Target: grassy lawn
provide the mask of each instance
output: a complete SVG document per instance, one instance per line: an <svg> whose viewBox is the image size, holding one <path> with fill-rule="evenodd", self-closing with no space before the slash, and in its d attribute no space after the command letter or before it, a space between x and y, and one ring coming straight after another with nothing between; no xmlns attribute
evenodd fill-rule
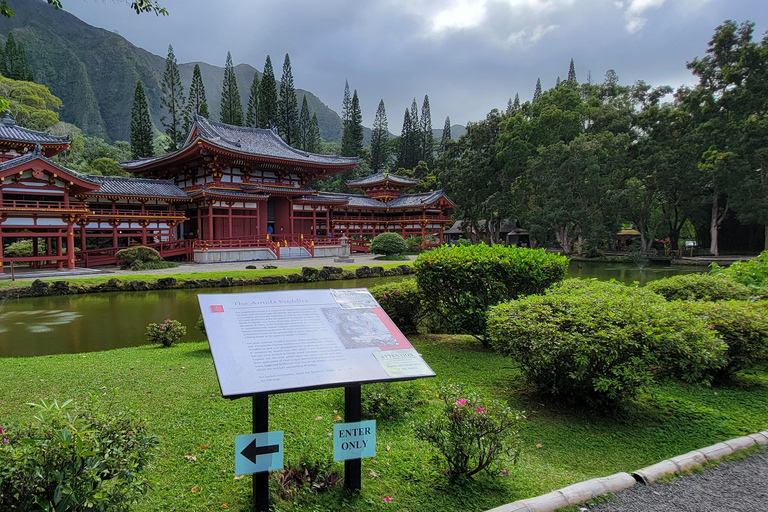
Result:
<svg viewBox="0 0 768 512"><path fill-rule="evenodd" d="M272 503L280 511L317 510L480 511L519 499L535 496L582 480L621 471L631 471L672 456L738 436L768 428L768 370L743 373L734 384L722 387L667 385L654 387L622 418L610 418L551 403L529 392L510 360L481 348L477 342L465 337L422 335L410 339L439 377L421 380L426 403L407 417L377 422L377 457L363 460L363 482L361 495L347 494L341 484L322 494L301 491L279 500L273 483ZM24 403L56 398L82 400L89 395L105 404L127 404L148 421L151 429L161 440L161 447L150 474L153 489L135 509L145 511L248 510L251 493L251 478L234 476L234 437L251 432L251 402L248 398L232 401L221 398L207 342L198 342L165 349L147 346L94 353L0 360L0 424L30 420L33 411ZM523 450L521 461L504 477L479 477L463 489L449 484L432 463L432 448L413 437L410 423L439 402L433 395L441 382L461 383L486 396L507 399L512 407L527 412L521 435ZM332 431L336 416L343 413L342 389L275 395L270 399L270 430L285 430L285 462L333 460ZM333 462L333 468L341 472L344 464ZM394 498L389 504L382 501L384 495Z"/></svg>
<svg viewBox="0 0 768 512"><path fill-rule="evenodd" d="M159 279L169 277L175 278L180 282L203 279L220 279L224 277L253 279L266 276L278 275L301 274L302 267L269 269L250 269L213 272L205 271L205 267L201 265L201 271L185 273L163 273L143 274L139 272L119 275L107 274L96 277L43 278L39 280L48 282L65 281L85 285L101 284L116 278L122 281L136 281L155 282ZM0 281L0 289L29 286L33 280L12 281L6 280ZM374 266L379 266L385 269L397 267L401 265L413 265L405 260L391 263L376 262ZM353 271L362 265L349 265L339 267L345 270Z"/></svg>

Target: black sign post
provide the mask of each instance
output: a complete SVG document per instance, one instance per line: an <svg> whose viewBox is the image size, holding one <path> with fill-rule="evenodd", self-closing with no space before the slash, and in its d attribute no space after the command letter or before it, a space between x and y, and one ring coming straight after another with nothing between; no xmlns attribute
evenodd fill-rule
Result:
<svg viewBox="0 0 768 512"><path fill-rule="evenodd" d="M345 385L345 422L349 423L361 421L361 384ZM361 491L361 476L362 472L361 459L345 459L345 464L344 475L346 488L351 491Z"/></svg>
<svg viewBox="0 0 768 512"><path fill-rule="evenodd" d="M254 512L269 512L269 472L265 471L253 474L253 488ZM268 404L269 395L265 393L253 395L252 417L253 433L268 432L269 415ZM248 455L253 455L253 462L258 454L254 452L264 450L263 453L272 453L272 451L268 451L271 447L255 448L255 441L241 453L247 458L252 458ZM252 452L248 454L244 453L250 450Z"/></svg>

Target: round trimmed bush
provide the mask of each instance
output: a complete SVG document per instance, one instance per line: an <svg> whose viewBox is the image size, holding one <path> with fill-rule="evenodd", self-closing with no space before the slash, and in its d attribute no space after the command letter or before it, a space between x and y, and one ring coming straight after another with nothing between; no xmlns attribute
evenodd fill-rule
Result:
<svg viewBox="0 0 768 512"><path fill-rule="evenodd" d="M636 396L642 388L662 378L672 377L691 382L705 382L711 379L714 371L724 365L725 345L707 325L701 315L677 304L665 301L662 297L646 289L625 286L618 283L580 280L568 280L539 296L530 296L491 308L488 317L489 333L493 347L517 361L527 379L542 392L599 407L614 408Z"/></svg>
<svg viewBox="0 0 768 512"><path fill-rule="evenodd" d="M402 236L397 233L391 232L385 232L378 235L373 239L370 245L370 251L375 254L390 255L400 254L406 252L408 248L405 241Z"/></svg>
<svg viewBox="0 0 768 512"><path fill-rule="evenodd" d="M121 269L137 268L141 266L142 264L150 262L158 262L162 260L159 252L152 248L143 246L137 246L119 250L116 254L117 262Z"/></svg>
<svg viewBox="0 0 768 512"><path fill-rule="evenodd" d="M748 299L753 294L747 286L724 277L710 274L694 273L675 276L654 281L647 284L646 288L659 294L668 300L698 300L711 301Z"/></svg>

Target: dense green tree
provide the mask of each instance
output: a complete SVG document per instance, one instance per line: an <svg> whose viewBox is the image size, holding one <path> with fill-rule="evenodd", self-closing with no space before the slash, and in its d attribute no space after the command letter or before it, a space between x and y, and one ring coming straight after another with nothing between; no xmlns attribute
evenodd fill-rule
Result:
<svg viewBox="0 0 768 512"><path fill-rule="evenodd" d="M185 104L186 104L178 66L172 45L169 44L166 60L166 65L161 84L162 92L161 101L161 105L166 108L167 114L161 117L161 123L165 129L165 133L168 137L168 144L166 148L166 152L172 152L177 150L183 143L186 137L186 133L183 127L184 121Z"/></svg>
<svg viewBox="0 0 768 512"><path fill-rule="evenodd" d="M5 76L14 80L33 81L32 71L29 65L24 46L21 42L16 43L13 33L9 33L6 40L5 49L5 64L6 72Z"/></svg>
<svg viewBox="0 0 768 512"><path fill-rule="evenodd" d="M425 161L430 168L432 165L434 149L434 140L432 130L432 122L429 99L428 95L425 95L423 102L421 111L420 126L421 141L420 146L421 151L420 160Z"/></svg>
<svg viewBox="0 0 768 512"><path fill-rule="evenodd" d="M155 0L132 0L130 6L137 14L149 12L164 16L168 14L167 9L163 7ZM0 3L0 15L9 18L15 16L15 14L7 3L7 0L3 0ZM47 3L51 5L56 9L62 9L62 5L61 0L47 0Z"/></svg>
<svg viewBox="0 0 768 512"><path fill-rule="evenodd" d="M566 85L570 87L578 87L578 82L576 76L574 60L571 58L570 62L569 69L566 81Z"/></svg>
<svg viewBox="0 0 768 512"><path fill-rule="evenodd" d="M130 139L132 158L136 159L153 156L154 154L152 131L152 124L150 116L149 107L142 83L138 81L135 91L130 123L131 133Z"/></svg>
<svg viewBox="0 0 768 512"><path fill-rule="evenodd" d="M342 136L342 141L341 156L359 156L363 148L363 137L362 114L357 90L354 90L349 111L349 120L346 124Z"/></svg>
<svg viewBox="0 0 768 512"><path fill-rule="evenodd" d="M345 80L345 84L343 97L341 114L342 126L342 130L344 130L349 122L351 118L351 108L352 100L348 80Z"/></svg>
<svg viewBox="0 0 768 512"><path fill-rule="evenodd" d="M513 104L513 109L514 111L518 111L521 109L521 105L519 95L520 94L516 93L515 96Z"/></svg>
<svg viewBox="0 0 768 512"><path fill-rule="evenodd" d="M188 134L195 116L199 115L206 118L210 117L206 97L204 85L202 79L200 67L197 63L194 68L192 80L189 91L189 95L185 111L185 115L184 130L185 136Z"/></svg>
<svg viewBox="0 0 768 512"><path fill-rule="evenodd" d="M446 117L443 130L439 148L439 154L441 155L445 152L449 142L452 138L451 134L451 130L450 117Z"/></svg>
<svg viewBox="0 0 768 512"><path fill-rule="evenodd" d="M62 103L60 99L52 94L47 87L32 82L0 77L0 97L7 99L11 117L21 126L36 130L45 130L59 122L57 111L61 109Z"/></svg>
<svg viewBox="0 0 768 512"><path fill-rule="evenodd" d="M389 147L388 143L389 134L387 117L384 103L382 98L379 104L376 112L373 125L370 152L370 166L375 173L385 169L389 160Z"/></svg>
<svg viewBox="0 0 768 512"><path fill-rule="evenodd" d="M532 100L532 102L537 102L540 97L542 93L542 89L541 82L540 78L538 78L537 81Z"/></svg>
<svg viewBox="0 0 768 512"><path fill-rule="evenodd" d="M232 58L230 52L227 52L222 89L220 113L222 123L238 126L243 126L243 114L241 101L236 80Z"/></svg>
<svg viewBox="0 0 768 512"><path fill-rule="evenodd" d="M284 61L280 86L280 90L278 108L278 130L280 134L287 143L292 146L296 146L299 118L299 113L289 54L286 53Z"/></svg>
<svg viewBox="0 0 768 512"><path fill-rule="evenodd" d="M259 107L258 114L258 124L259 128L271 129L278 118L278 103L276 82L270 56L267 55L258 92L258 103Z"/></svg>
<svg viewBox="0 0 768 512"><path fill-rule="evenodd" d="M258 127L258 100L259 82L258 73L255 71L250 89L249 100L247 106L245 125L251 127Z"/></svg>

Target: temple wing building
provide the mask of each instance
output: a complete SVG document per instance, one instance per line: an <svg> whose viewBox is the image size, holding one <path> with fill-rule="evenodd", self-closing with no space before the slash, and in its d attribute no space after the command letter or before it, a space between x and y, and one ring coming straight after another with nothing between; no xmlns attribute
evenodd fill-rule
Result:
<svg viewBox="0 0 768 512"><path fill-rule="evenodd" d="M183 146L175 152L120 164L136 178L85 175L65 168L49 159L69 147L69 140L18 127L7 115L0 122L0 267L10 262L28 263L32 266L68 268L114 264L117 250L137 244L156 248L163 256L203 262L306 257L337 254L342 234L351 239L353 249L367 250L367 241L384 230L422 238L424 245L442 244L444 227L452 222L449 215L456 207L442 191L403 195L403 189L418 184L415 180L382 173L348 182L349 187L361 190L363 194L338 194L319 192L308 186L312 181L356 168L359 159L308 153L289 146L272 130L225 125L197 116ZM31 239L31 254L21 254L16 243Z"/></svg>

